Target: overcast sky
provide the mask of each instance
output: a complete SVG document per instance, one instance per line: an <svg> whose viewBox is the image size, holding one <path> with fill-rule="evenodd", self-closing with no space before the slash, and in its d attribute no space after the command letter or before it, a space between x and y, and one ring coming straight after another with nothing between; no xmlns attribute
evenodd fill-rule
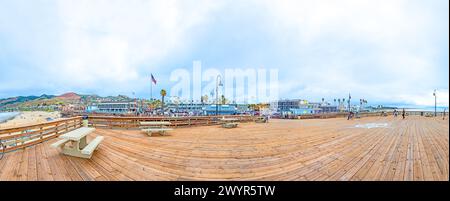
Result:
<svg viewBox="0 0 450 201"><path fill-rule="evenodd" d="M350 91L354 99L364 98L373 103L434 105L433 90L438 88L438 104L448 106L449 98L449 0L306 0L220 0L208 1L194 0L166 1L120 0L0 0L0 98L22 95L59 94L71 91L84 94L112 95L123 94L131 96L133 91L140 97L149 97L150 73L154 74L158 82L154 89L154 97L161 88L169 89L175 84L169 81L170 72L178 68L192 69L192 62L200 59L203 68L256 68L279 69L280 98L300 98L312 100L346 98Z"/></svg>

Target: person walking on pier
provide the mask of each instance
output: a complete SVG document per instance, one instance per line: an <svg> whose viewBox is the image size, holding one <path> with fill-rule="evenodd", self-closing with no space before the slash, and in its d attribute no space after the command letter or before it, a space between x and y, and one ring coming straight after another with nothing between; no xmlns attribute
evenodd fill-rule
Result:
<svg viewBox="0 0 450 201"><path fill-rule="evenodd" d="M348 119L347 120L353 119L354 114L351 110L348 115Z"/></svg>
<svg viewBox="0 0 450 201"><path fill-rule="evenodd" d="M405 109L403 107L402 114L402 118L405 119Z"/></svg>

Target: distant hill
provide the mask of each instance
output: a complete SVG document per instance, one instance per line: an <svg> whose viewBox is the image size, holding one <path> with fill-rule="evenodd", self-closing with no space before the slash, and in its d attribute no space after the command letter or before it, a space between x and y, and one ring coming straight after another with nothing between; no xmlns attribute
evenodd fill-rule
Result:
<svg viewBox="0 0 450 201"><path fill-rule="evenodd" d="M59 96L56 97L63 100L80 100L81 98L81 96L73 92L68 92L70 93L66 93Z"/></svg>
<svg viewBox="0 0 450 201"><path fill-rule="evenodd" d="M17 104L26 102L36 100L40 100L51 99L55 97L54 95L48 95L44 94L40 96L21 96L8 98L2 99L0 99L0 107L7 105L13 104Z"/></svg>
<svg viewBox="0 0 450 201"><path fill-rule="evenodd" d="M17 108L21 109L28 108L41 108L44 106L58 105L58 106L70 104L83 105L87 105L91 103L106 101L128 101L133 100L128 97L123 95L103 97L96 95L81 95L73 92L69 92L58 96L52 95L48 95L44 94L40 96L22 96L0 99L0 109L12 109Z"/></svg>

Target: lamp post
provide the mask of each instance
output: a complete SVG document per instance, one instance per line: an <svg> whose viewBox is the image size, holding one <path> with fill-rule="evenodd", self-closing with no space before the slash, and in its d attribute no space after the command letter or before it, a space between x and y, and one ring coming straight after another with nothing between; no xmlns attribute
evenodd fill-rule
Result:
<svg viewBox="0 0 450 201"><path fill-rule="evenodd" d="M219 75L217 75L216 80L216 117L218 114L218 107L219 101L218 90L219 86L223 86L221 79L221 76Z"/></svg>
<svg viewBox="0 0 450 201"><path fill-rule="evenodd" d="M351 110L350 102L351 100L351 96L349 92L348 106L349 113Z"/></svg>
<svg viewBox="0 0 450 201"><path fill-rule="evenodd" d="M437 115L437 101L436 88L433 93L433 95L435 98L435 113L434 111L435 115L434 113L435 118Z"/></svg>
<svg viewBox="0 0 450 201"><path fill-rule="evenodd" d="M134 103L135 109L134 107L135 113L136 117L138 114L138 107L137 98L134 91L133 93L132 91L132 94L134 98Z"/></svg>

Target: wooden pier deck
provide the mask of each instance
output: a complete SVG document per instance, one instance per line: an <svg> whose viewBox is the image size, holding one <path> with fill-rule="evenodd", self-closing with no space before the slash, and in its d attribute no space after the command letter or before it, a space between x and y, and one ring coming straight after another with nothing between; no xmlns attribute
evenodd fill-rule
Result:
<svg viewBox="0 0 450 201"><path fill-rule="evenodd" d="M449 180L449 121L436 118L411 116L404 120L399 117L370 117L348 121L342 118L332 119L297 120L271 120L269 124L243 123L234 129L225 129L218 126L208 126L174 129L169 136L161 136L149 137L137 130L98 129L90 138L101 135L106 137L91 159L83 159L61 155L58 150L49 147L56 139L5 154L4 158L0 161L0 180L142 180L389 180ZM383 125L386 127L366 128L367 125Z"/></svg>

